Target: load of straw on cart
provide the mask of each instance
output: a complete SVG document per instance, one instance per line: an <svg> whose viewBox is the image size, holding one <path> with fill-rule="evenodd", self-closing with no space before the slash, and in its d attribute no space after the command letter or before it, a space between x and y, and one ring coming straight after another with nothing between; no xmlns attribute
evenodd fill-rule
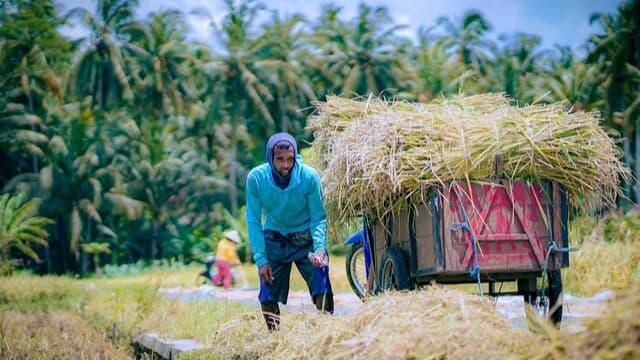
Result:
<svg viewBox="0 0 640 360"><path fill-rule="evenodd" d="M374 98L355 100L332 96L319 103L309 125L313 129L315 138L312 145L313 161L322 174L328 217L339 222L367 213L379 216L420 203L433 188L455 181L474 182L489 182L496 178L533 181L546 180L556 182L565 188L571 206L614 204L617 196L621 194L620 182L629 180L630 173L622 161L622 153L615 141L615 134L600 127L598 112L573 112L565 104L516 106L503 94L485 94L438 99L426 104L392 101Z"/></svg>

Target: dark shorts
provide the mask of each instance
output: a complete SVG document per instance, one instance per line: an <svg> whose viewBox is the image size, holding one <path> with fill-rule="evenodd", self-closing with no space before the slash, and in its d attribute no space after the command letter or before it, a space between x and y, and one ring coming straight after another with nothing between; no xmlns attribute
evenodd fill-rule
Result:
<svg viewBox="0 0 640 360"><path fill-rule="evenodd" d="M294 262L298 270L305 281L309 290L310 294L314 294L314 268L308 257L308 253L313 251L313 240L310 231L293 234L287 236L271 230L265 230L264 234L265 240L265 251L267 259L273 271L274 280L271 286L269 286L273 300L281 303L286 304L290 285L290 276L292 265Z"/></svg>

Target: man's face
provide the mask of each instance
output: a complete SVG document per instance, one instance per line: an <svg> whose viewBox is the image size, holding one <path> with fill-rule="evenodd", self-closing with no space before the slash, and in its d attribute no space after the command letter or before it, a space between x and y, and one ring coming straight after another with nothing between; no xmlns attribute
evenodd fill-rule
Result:
<svg viewBox="0 0 640 360"><path fill-rule="evenodd" d="M295 160L293 146L286 149L275 147L274 151L274 155L273 162L276 171L283 177L288 176L295 163Z"/></svg>

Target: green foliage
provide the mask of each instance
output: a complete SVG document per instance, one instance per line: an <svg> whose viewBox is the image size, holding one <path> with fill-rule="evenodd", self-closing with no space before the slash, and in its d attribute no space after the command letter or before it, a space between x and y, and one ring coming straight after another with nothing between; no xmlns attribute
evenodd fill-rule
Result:
<svg viewBox="0 0 640 360"><path fill-rule="evenodd" d="M636 209L626 213L612 212L603 220L603 237L606 242L615 242L619 241L626 242L631 242L640 244L640 212Z"/></svg>
<svg viewBox="0 0 640 360"><path fill-rule="evenodd" d="M47 246L46 238L50 235L45 229L45 225L54 223L51 219L45 217L37 216L34 213L36 206L34 202L30 201L25 201L23 193L12 197L8 192L0 196L0 263L3 267L3 271L0 276L11 272L11 266L7 266L12 250L14 250L21 255L27 256L33 259L38 259L38 254L30 247L34 244Z"/></svg>
<svg viewBox="0 0 640 360"><path fill-rule="evenodd" d="M135 313L137 321L143 321L154 309L154 305L156 305L161 295L159 291L161 285L159 281L155 285L147 284L138 284L134 287L133 292L133 296L136 307Z"/></svg>
<svg viewBox="0 0 640 360"><path fill-rule="evenodd" d="M307 119L313 102L333 93L348 96L376 95L424 101L443 95L506 92L522 103L568 101L576 110L603 111L605 127L623 132L626 163L640 175L640 162L635 159L640 141L638 83L640 77L638 15L640 1L623 1L615 14L598 14L592 19L602 30L585 44L589 55L584 59L570 48L541 49L539 36L515 32L492 42L489 36L492 27L483 14L470 10L460 19L441 18L418 33L418 46L412 44L386 7L361 4L351 18L338 6L326 5L315 20L296 15L262 17L270 9L267 1L224 1L226 15L219 19L210 17L216 48L190 42L185 36L187 30L184 15L176 11L159 11L140 19L136 13L139 1L121 0L98 0L91 9L75 8L61 16L52 0L3 2L0 17L0 94L0 189L21 191L38 202L40 214L57 220L51 227L47 262L51 272L85 272L89 265L83 244L104 243L110 248L110 273L145 271L142 265L124 269L119 264L174 258L187 263L213 251L222 229L235 228L244 238L238 249L242 259L249 260L251 256L246 239L243 210L245 177L250 168L264 161L264 142L273 131L291 131L303 148L314 136L307 130ZM340 253L344 239L359 227L355 224L330 224L329 246L332 253ZM57 31L69 18L79 19L89 32L87 37L74 42L66 39ZM632 237L637 221L629 217L618 227L612 225L601 230L606 238ZM629 182L626 196L635 201L640 195L636 182ZM92 260L97 265L109 258L104 253Z"/></svg>

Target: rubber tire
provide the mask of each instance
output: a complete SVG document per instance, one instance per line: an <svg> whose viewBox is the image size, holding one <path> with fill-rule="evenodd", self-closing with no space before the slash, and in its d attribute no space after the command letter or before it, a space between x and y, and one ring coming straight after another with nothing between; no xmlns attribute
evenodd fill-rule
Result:
<svg viewBox="0 0 640 360"><path fill-rule="evenodd" d="M410 288L410 278L407 264L404 253L401 248L393 246L384 251L380 264L378 277L379 281L379 291L400 290L405 290Z"/></svg>
<svg viewBox="0 0 640 360"><path fill-rule="evenodd" d="M548 314L549 319L555 326L559 328L562 320L563 310L563 305L561 298L563 291L562 279L560 270L555 270L547 272L547 283L546 291L549 301L549 308L550 314ZM540 295L541 289L538 289L538 291L524 295L524 299L525 303L533 305L537 297Z"/></svg>
<svg viewBox="0 0 640 360"><path fill-rule="evenodd" d="M548 271L548 286L549 308L551 312L549 317L553 324L559 327L562 320L563 312L563 305L561 297L563 292L562 278L560 270ZM556 306L557 304L557 309L553 310Z"/></svg>
<svg viewBox="0 0 640 360"><path fill-rule="evenodd" d="M346 273L349 284L355 294L361 299L365 297L367 289L366 278L364 283L362 283L356 278L354 278L352 270L352 262L356 261L360 258L363 262L362 266L363 272L366 272L366 266L364 263L364 249L362 243L355 243L350 246L347 253L345 265L346 269ZM361 284L358 286L359 282Z"/></svg>

